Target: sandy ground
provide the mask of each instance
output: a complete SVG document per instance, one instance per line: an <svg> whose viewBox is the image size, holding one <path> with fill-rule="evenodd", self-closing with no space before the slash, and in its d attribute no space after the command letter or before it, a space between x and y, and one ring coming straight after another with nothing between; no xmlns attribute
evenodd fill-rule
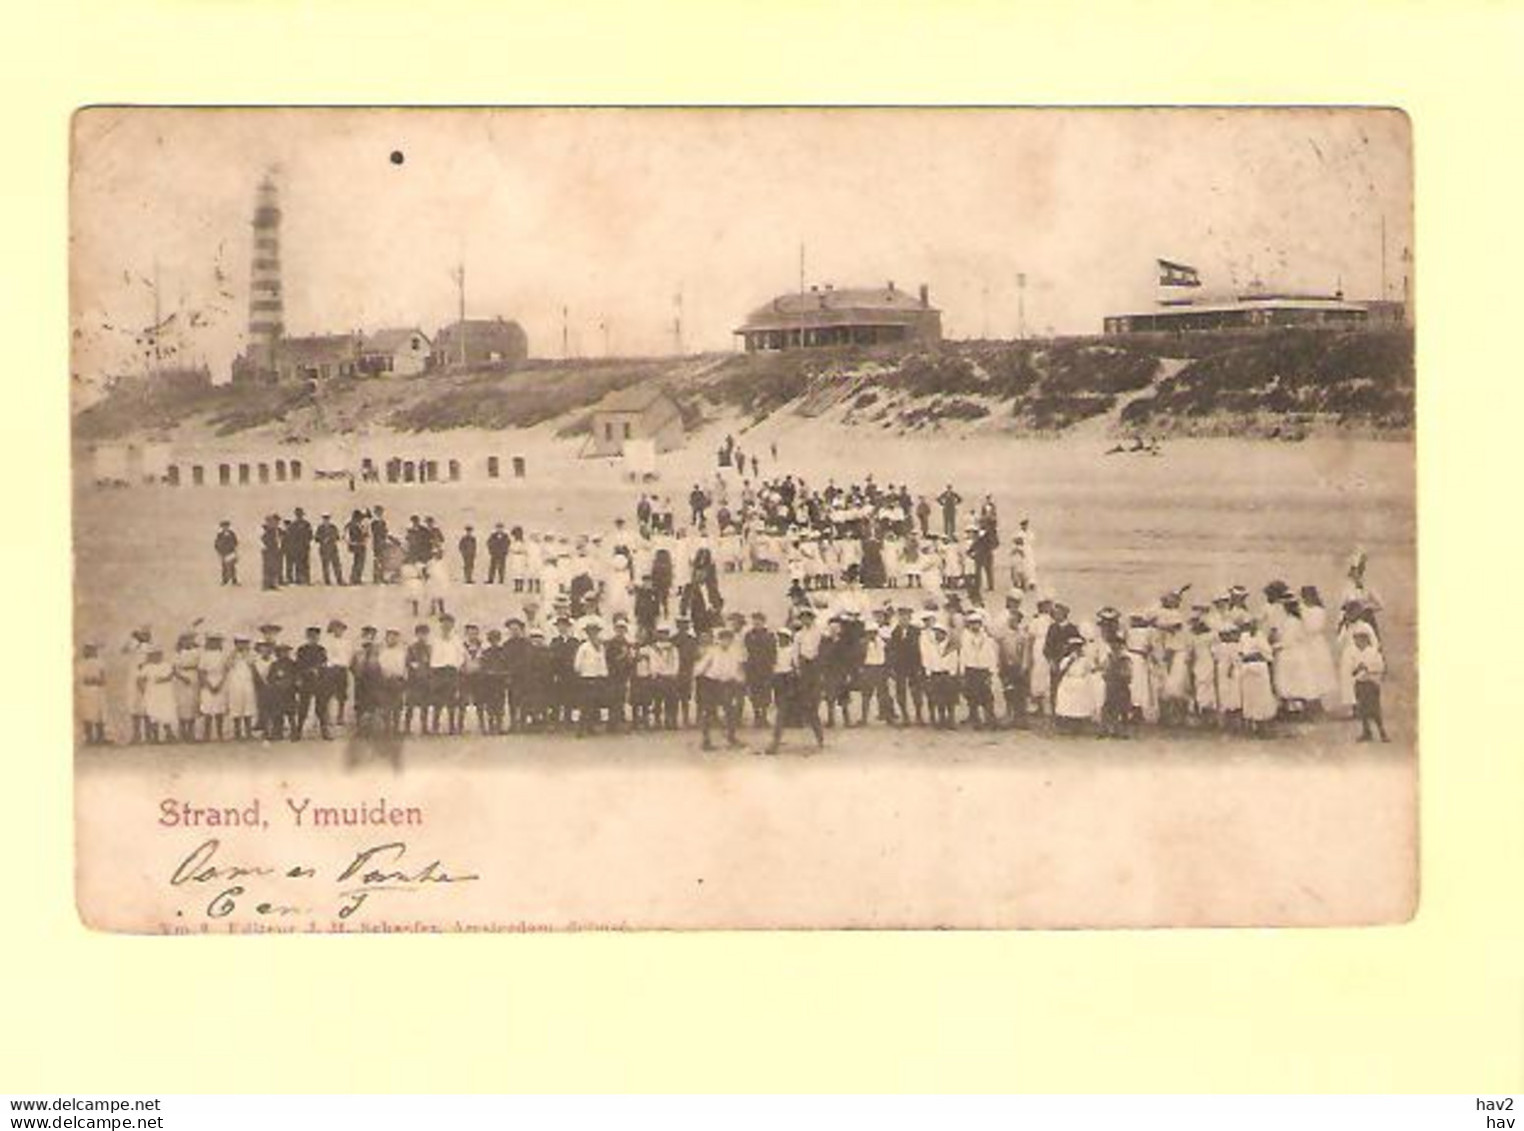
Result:
<svg viewBox="0 0 1524 1131"><path fill-rule="evenodd" d="M1031 735L938 735L873 728L834 738L824 757L700 756L695 740L433 740L408 743L402 773L379 763L346 770L343 743L80 752L78 791L82 907L92 923L153 930L202 912L189 891L165 889L164 877L200 834L154 824L165 796L224 806L264 795L268 812L288 793L424 805L430 819L416 844L479 870L474 887L398 899L396 914L451 925L1009 926L1365 922L1400 920L1412 909L1416 873L1414 448L1406 443L1171 441L1162 456L1103 456L1104 440L900 439L777 415L764 428L737 436L770 470L773 440L784 470L806 460L815 477L902 479L929 494L954 481L967 499L993 492L1007 530L1021 514L1032 518L1044 584L1079 609L1147 604L1167 585L1318 584L1335 601L1346 555L1358 543L1371 553L1371 582L1385 599L1392 746L1355 747L1347 721L1291 730L1270 741L1151 735L1124 744ZM312 514L383 502L394 517L432 513L453 533L465 522L605 530L637 497L616 464L575 462L562 446L529 436L530 478L501 485L361 488L312 483L251 489L81 488L76 495L76 637L118 646L133 623L149 622L165 637L195 616L232 630L273 618L294 630L339 612L352 624L407 625L400 594L388 588L259 592L253 538L260 513L302 505ZM353 846L355 829L309 836L276 823L270 830L232 830L225 843L282 857L308 844ZM660 488L679 500L696 477L713 475L712 448L724 429L713 426L664 466ZM223 516L246 538L245 587L220 590L211 536ZM518 609L510 593L460 585L450 599L460 617L495 623ZM733 606L783 609L774 581L746 576L725 586ZM322 929L337 921L318 907L298 926Z"/></svg>

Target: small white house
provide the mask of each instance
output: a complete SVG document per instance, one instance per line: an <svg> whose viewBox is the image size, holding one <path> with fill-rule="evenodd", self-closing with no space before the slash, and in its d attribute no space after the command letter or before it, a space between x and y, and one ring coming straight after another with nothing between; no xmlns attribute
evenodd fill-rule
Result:
<svg viewBox="0 0 1524 1131"><path fill-rule="evenodd" d="M430 339L419 328L400 327L379 330L365 336L360 346L359 371L366 375L390 374L408 376L420 374L426 369L432 349Z"/></svg>

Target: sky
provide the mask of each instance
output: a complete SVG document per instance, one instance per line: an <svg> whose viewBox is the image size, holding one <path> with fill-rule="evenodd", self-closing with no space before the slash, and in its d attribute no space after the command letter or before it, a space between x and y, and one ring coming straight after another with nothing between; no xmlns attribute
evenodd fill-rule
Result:
<svg viewBox="0 0 1524 1131"><path fill-rule="evenodd" d="M927 286L949 338L1100 332L1102 316L1154 304L1157 257L1198 267L1206 292L1228 292L1256 280L1280 288L1380 297L1384 221L1388 296L1400 297L1412 236L1410 130L1402 114L1377 110L795 110L101 109L82 111L74 121L71 188L71 282L76 374L88 379L134 367L133 335L159 316L195 311L201 327L176 340L185 362L206 362L220 381L245 340L253 199L259 177L274 168L281 195L285 320L289 334L407 325L433 332L456 316L455 266L464 265L468 316L513 318L526 328L533 356L561 357L563 311L574 356L674 353L678 295L685 351L735 349L732 332L752 309L799 285L802 246L806 284Z"/></svg>

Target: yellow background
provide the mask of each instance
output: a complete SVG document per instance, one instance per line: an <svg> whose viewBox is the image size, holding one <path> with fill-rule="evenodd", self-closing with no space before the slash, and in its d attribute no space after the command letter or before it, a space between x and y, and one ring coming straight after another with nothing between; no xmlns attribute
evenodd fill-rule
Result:
<svg viewBox="0 0 1524 1131"><path fill-rule="evenodd" d="M1514 4L900 4L598 4L250 3L12 5L0 78L5 389L0 442L7 534L0 558L6 607L0 794L0 1091L654 1090L1524 1091L1524 755L1518 487L1524 399L1520 333L1524 6ZM1417 157L1421 511L1423 896L1416 922L1388 930L1117 933L696 935L142 939L86 933L72 909L67 447L66 196L68 115L79 103L142 102L1336 102L1396 104L1412 114Z"/></svg>

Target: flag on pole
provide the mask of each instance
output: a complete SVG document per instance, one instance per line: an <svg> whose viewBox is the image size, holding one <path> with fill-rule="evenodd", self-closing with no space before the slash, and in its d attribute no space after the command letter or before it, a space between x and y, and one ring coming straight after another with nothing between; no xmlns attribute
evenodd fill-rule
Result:
<svg viewBox="0 0 1524 1131"><path fill-rule="evenodd" d="M1193 267L1160 258L1156 260L1158 271L1158 282L1160 286L1200 287L1201 284L1197 270Z"/></svg>

